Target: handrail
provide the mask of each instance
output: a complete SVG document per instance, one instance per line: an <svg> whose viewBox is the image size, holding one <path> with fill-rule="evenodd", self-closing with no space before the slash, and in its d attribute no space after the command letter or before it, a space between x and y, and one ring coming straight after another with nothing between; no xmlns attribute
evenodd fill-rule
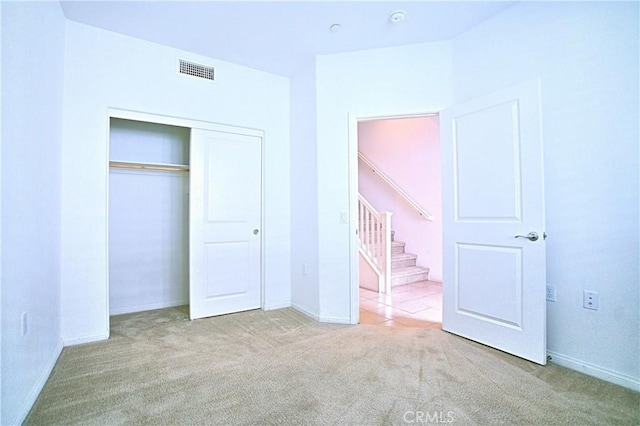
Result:
<svg viewBox="0 0 640 426"><path fill-rule="evenodd" d="M414 208L419 215L423 216L426 220L434 221L434 217L422 207L405 192L392 180L360 152L358 152L358 156L360 160L370 168L373 172L378 174L383 181L388 185L396 192L408 203Z"/></svg>

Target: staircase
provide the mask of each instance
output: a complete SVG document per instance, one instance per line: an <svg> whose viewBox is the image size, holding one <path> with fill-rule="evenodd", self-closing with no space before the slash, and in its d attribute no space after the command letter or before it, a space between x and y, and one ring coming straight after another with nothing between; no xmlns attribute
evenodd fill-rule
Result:
<svg viewBox="0 0 640 426"><path fill-rule="evenodd" d="M391 231L392 246L391 253L391 286L394 287L421 281L425 281L428 279L429 269L422 267L416 265L417 255L405 252L405 242L400 241L396 241L394 236L395 232Z"/></svg>
<svg viewBox="0 0 640 426"><path fill-rule="evenodd" d="M359 252L361 256L371 267L378 277L378 291L382 293L391 293L393 287L428 280L429 269L417 266L416 263L417 255L405 252L405 242L395 240L395 233L391 228L391 212L378 213L370 203L359 194L358 199L358 228L357 233L359 240Z"/></svg>

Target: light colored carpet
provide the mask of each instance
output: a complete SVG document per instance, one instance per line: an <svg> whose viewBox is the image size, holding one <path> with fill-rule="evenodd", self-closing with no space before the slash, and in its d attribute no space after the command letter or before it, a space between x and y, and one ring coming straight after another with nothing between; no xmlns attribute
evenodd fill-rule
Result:
<svg viewBox="0 0 640 426"><path fill-rule="evenodd" d="M640 424L640 394L554 365L542 367L435 329L399 328L370 325L347 326L318 323L290 308L268 312L253 311L189 322L186 308L181 307L113 317L109 341L65 348L50 378L25 422L29 425L71 424L97 425L128 424L171 425L178 424L389 425L437 423L468 424L584 425L591 424Z"/></svg>

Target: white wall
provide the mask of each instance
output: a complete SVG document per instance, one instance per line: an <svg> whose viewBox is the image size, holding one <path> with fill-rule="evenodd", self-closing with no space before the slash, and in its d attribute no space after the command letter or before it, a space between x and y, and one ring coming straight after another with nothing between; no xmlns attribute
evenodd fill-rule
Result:
<svg viewBox="0 0 640 426"><path fill-rule="evenodd" d="M318 231L317 174L316 80L315 59L291 77L291 176L296 178L291 179L291 260L292 306L314 318L318 318Z"/></svg>
<svg viewBox="0 0 640 426"><path fill-rule="evenodd" d="M21 423L45 382L61 350L60 275L60 197L64 52L64 20L59 3L36 3L2 2L2 102L1 225L2 241L1 396L0 423L4 425ZM27 333L22 337L21 318L23 313L27 313Z"/></svg>
<svg viewBox="0 0 640 426"><path fill-rule="evenodd" d="M109 311L110 315L185 305L189 303L189 174L183 172L109 168ZM190 132L188 128L127 120L112 119L110 129L110 160L189 165Z"/></svg>
<svg viewBox="0 0 640 426"><path fill-rule="evenodd" d="M430 268L429 279L442 281L442 238L440 144L439 121L437 116L394 119L370 120L359 122L358 127L358 150L422 207L434 216L434 221L427 220L420 215L398 194L391 188L375 173L363 163L359 161L358 176L359 192L379 211L389 211L393 213L392 226L395 232L395 239L406 243L405 252L418 255L417 265Z"/></svg>
<svg viewBox="0 0 640 426"><path fill-rule="evenodd" d="M62 231L63 335L66 344L106 338L108 332L107 293L107 146L108 130L107 107L117 108L259 129L265 132L264 150L265 160L264 196L265 308L287 306L291 303L290 244L289 83L287 79L239 66L211 59L73 22L67 22L66 32L63 161L62 186ZM176 64L178 57L217 67L215 83L176 74Z"/></svg>
<svg viewBox="0 0 640 426"><path fill-rule="evenodd" d="M525 2L512 7L476 28L460 36L453 42L455 97L458 102L516 83L540 77L542 82L542 110L545 157L545 174L547 239L547 282L557 288L557 302L548 302L548 348L556 361L601 376L640 389L639 258L639 139L638 70L639 56L638 3L592 2L573 3ZM584 289L598 291L601 308L596 312L582 308L582 293Z"/></svg>
<svg viewBox="0 0 640 426"><path fill-rule="evenodd" d="M319 307L321 321L350 322L350 238L357 225L340 223L341 213L349 211L349 113L358 117L398 115L438 110L451 103L452 97L451 51L448 43L432 43L323 56L317 57L317 123L318 133L317 154L318 196L319 270Z"/></svg>

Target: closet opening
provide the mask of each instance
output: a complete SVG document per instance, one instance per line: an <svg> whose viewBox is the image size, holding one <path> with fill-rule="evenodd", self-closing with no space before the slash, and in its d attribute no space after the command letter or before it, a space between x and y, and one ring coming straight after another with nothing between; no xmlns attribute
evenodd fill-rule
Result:
<svg viewBox="0 0 640 426"><path fill-rule="evenodd" d="M108 315L115 315L182 306L191 320L262 308L264 303L263 275L263 220L262 151L264 132L260 130L119 110L110 110L109 126L108 257Z"/></svg>
<svg viewBox="0 0 640 426"><path fill-rule="evenodd" d="M189 184L190 128L111 117L110 121L109 138L109 206L108 216L109 242L109 316L185 305L189 305Z"/></svg>

